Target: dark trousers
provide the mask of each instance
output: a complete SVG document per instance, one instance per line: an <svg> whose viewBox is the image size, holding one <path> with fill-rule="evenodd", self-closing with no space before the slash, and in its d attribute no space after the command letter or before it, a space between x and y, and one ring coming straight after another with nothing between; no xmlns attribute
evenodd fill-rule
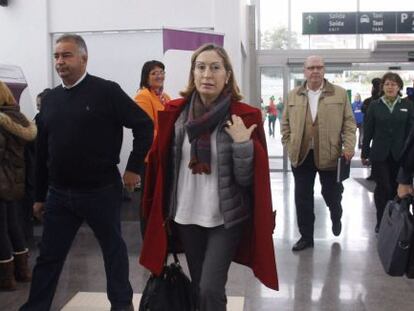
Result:
<svg viewBox="0 0 414 311"><path fill-rule="evenodd" d="M211 228L207 228L195 225L178 225L178 230L184 249L190 272L195 294L199 307L198 311L225 311L227 302L225 291L225 287L227 280L228 271L240 241L243 225L237 225L231 228L227 229L222 226Z"/></svg>
<svg viewBox="0 0 414 311"><path fill-rule="evenodd" d="M377 225L379 225L381 221L382 217L387 201L394 199L397 194L397 190L398 184L396 181L397 176L399 167L398 163L389 155L385 161L372 161L372 169L373 175L376 185L374 192L374 199L377 212Z"/></svg>
<svg viewBox="0 0 414 311"><path fill-rule="evenodd" d="M269 136L273 136L274 138L275 134L275 128L276 118L278 117L271 115L268 117L269 127Z"/></svg>
<svg viewBox="0 0 414 311"><path fill-rule="evenodd" d="M318 172L322 188L321 193L330 211L331 219L333 221L340 220L342 215L342 208L341 204L343 189L344 189L342 183L336 183L336 170L323 171L318 169L315 165L313 151L310 151L303 163L297 167L292 167L292 171L295 179L295 197L297 220L299 231L303 239L310 241L313 241L314 226L315 217L314 212L314 186L316 173Z"/></svg>
<svg viewBox="0 0 414 311"><path fill-rule="evenodd" d="M16 203L0 200L0 261L11 259L13 255L13 252L20 252L25 251L27 247L17 210L19 207Z"/></svg>
<svg viewBox="0 0 414 311"><path fill-rule="evenodd" d="M358 134L358 148L360 149L362 148L363 138L363 124L357 124Z"/></svg>
<svg viewBox="0 0 414 311"><path fill-rule="evenodd" d="M126 245L121 236L120 215L120 210L122 198L122 186L120 182L97 190L83 192L50 188L47 196L44 217L44 227L42 239L40 245L40 253L33 271L33 277L28 302L19 310L44 311L49 310L51 305L61 271L74 238L84 220L91 227L99 243L102 250L107 280L107 290L108 298L114 308L128 306L132 301L132 290L129 280L129 265Z"/></svg>
<svg viewBox="0 0 414 311"><path fill-rule="evenodd" d="M143 199L144 195L145 179L146 169L147 163L144 164L146 165L142 166L142 169L140 173L141 182L140 195L139 213L140 221L140 229L141 237L144 238L145 231L146 229L147 221L143 216Z"/></svg>

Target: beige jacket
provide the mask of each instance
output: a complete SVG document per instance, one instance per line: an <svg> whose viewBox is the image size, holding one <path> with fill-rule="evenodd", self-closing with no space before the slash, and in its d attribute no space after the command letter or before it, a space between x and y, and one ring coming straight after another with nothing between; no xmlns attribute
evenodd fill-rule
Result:
<svg viewBox="0 0 414 311"><path fill-rule="evenodd" d="M313 147L319 149L314 153L320 155L316 162L319 169L331 169L336 167L337 160L340 156L343 150L347 152L353 152L356 140L356 126L350 103L345 89L334 85L325 80L321 95L319 100L317 116L318 124L318 146ZM303 159L299 159L299 155L305 128L305 123L308 106L308 101L306 83L294 89L289 93L287 103L284 110L281 124L282 132L282 143L287 148L290 160L293 167L297 167Z"/></svg>

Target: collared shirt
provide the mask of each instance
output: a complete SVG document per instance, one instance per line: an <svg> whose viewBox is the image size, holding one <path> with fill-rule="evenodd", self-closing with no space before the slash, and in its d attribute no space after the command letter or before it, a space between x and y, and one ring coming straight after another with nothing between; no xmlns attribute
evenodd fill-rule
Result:
<svg viewBox="0 0 414 311"><path fill-rule="evenodd" d="M382 95L381 100L387 107L390 111L390 113L392 113L396 103L400 101L400 95L399 97L398 95L394 101L389 101L384 95L383 97Z"/></svg>
<svg viewBox="0 0 414 311"><path fill-rule="evenodd" d="M63 79L62 82L62 87L66 89L70 89L74 87L83 81L83 80L86 76L87 75L87 71L85 71L83 75L72 85L68 86L64 84Z"/></svg>
<svg viewBox="0 0 414 311"><path fill-rule="evenodd" d="M323 82L321 86L318 90L314 91L308 88L308 85L307 88L307 92L310 110L312 118L312 120L314 123L317 115L318 104L320 96L322 92L322 89L324 85Z"/></svg>

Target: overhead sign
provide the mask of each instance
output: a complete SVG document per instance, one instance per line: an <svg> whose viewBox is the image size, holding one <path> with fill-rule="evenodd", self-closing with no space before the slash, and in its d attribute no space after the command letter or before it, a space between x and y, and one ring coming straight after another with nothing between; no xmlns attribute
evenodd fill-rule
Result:
<svg viewBox="0 0 414 311"><path fill-rule="evenodd" d="M397 33L414 33L414 12L398 12L397 19Z"/></svg>
<svg viewBox="0 0 414 311"><path fill-rule="evenodd" d="M356 32L356 25L355 21L356 17L356 13L352 12L343 12L339 13L303 13L303 34L347 34Z"/></svg>
<svg viewBox="0 0 414 311"><path fill-rule="evenodd" d="M360 12L357 17L357 33L361 34L388 33L396 33L396 16L395 12Z"/></svg>
<svg viewBox="0 0 414 311"><path fill-rule="evenodd" d="M397 33L414 33L414 12L340 12L308 13L304 12L302 16L302 33L311 35L312 34L374 34Z"/></svg>

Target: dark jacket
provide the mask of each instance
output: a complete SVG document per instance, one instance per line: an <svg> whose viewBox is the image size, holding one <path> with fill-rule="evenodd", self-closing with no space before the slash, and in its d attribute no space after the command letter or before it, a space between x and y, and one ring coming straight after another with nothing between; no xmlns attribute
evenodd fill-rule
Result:
<svg viewBox="0 0 414 311"><path fill-rule="evenodd" d="M24 195L25 187L25 168L24 147L26 142L35 139L37 131L34 123L30 123L19 110L19 106L0 106L0 200L13 201L21 199Z"/></svg>
<svg viewBox="0 0 414 311"><path fill-rule="evenodd" d="M254 181L251 187L253 217L246 229L235 259L236 262L249 266L262 283L271 288L278 289L278 283L272 234L274 226L274 219L272 212L269 169L265 135L263 130L260 111L243 103L233 102L230 107L230 114L236 114L242 118L247 128L254 124L260 125L252 132L252 138L254 150ZM145 181L145 191L143 201L143 215L148 220L139 262L153 273L159 275L162 271L167 251L167 235L165 225L166 212L164 207L168 199L168 194L165 190L168 173L171 169L168 165L170 156L169 152L172 142L175 123L181 112L185 103L182 98L168 103L164 111L159 112L159 132L150 152Z"/></svg>
<svg viewBox="0 0 414 311"><path fill-rule="evenodd" d="M403 99L396 103L392 113L386 105L380 98L370 104L364 124L364 134L361 158L368 158L372 161L384 161L390 154L397 161L399 160L404 144L410 129L413 122L414 110L412 104L404 99ZM372 147L370 145L372 140Z"/></svg>
<svg viewBox="0 0 414 311"><path fill-rule="evenodd" d="M397 179L398 183L405 184L412 184L413 180L414 168L414 126L413 126L407 139L403 150L401 154L400 164L401 164Z"/></svg>
<svg viewBox="0 0 414 311"><path fill-rule="evenodd" d="M381 97L378 95L372 95L371 97L367 98L364 100L361 108L361 112L362 112L364 116L363 121L364 123L366 120L367 114L369 106L371 103L379 99Z"/></svg>

